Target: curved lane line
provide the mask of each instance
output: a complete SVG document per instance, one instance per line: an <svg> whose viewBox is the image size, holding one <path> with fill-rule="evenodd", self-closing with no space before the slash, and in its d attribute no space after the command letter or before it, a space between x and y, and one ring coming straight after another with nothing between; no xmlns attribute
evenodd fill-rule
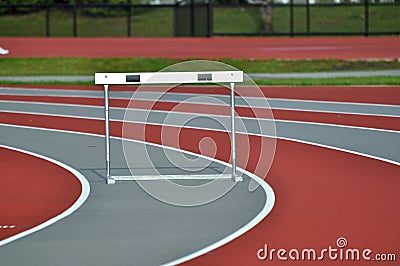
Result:
<svg viewBox="0 0 400 266"><path fill-rule="evenodd" d="M389 117L393 117L395 118L400 117L400 115L392 114L377 114L356 112L342 111L334 111L314 109L288 108L270 108L271 111L284 111L305 112L310 113L343 114L363 116L370 116ZM19 104L43 105L54 106L60 107L61 106L74 107L83 108L102 109L105 107L101 105L70 104L68 103L58 103L44 102L36 101L38 102L28 101L18 101L0 100L0 103ZM143 108L133 108L115 107L111 105L110 110L124 110L128 109L135 110L146 110ZM220 105L216 105L211 103L206 106L214 107L212 106L220 107ZM249 108L249 106L235 105L238 107ZM154 112L165 112L165 110L156 110L155 108ZM390 107L395 107L400 108L399 106L387 106ZM169 101L161 101L167 103ZM190 113L189 111L184 113ZM246 117L245 115L241 117Z"/></svg>
<svg viewBox="0 0 400 266"><path fill-rule="evenodd" d="M23 91L21 92L16 87L16 91L10 92L6 92L2 91L0 86L0 97L4 98L11 97L15 98L20 97L22 102L28 96L36 98L37 97L45 97L52 98L63 97L72 99L77 98L103 100L103 91L95 91L97 92L80 90L75 93L69 93L72 91L64 91L66 93L60 93L61 91L57 90L58 94L51 91L46 93L46 90L36 89L37 92L42 92L42 94L38 93L27 93ZM273 102L291 102L296 103L300 102L316 104L321 104L328 103L326 104L347 105L362 106L391 107L398 106L398 104L388 104L368 102L362 102L342 101L297 99L285 98L272 98L265 96L264 97L258 96L247 96L239 94L237 97L251 101L267 99ZM157 99L161 92L153 91L147 91L143 92L127 91L126 98L122 95L118 96L110 92L110 96L109 99L118 100L130 100L132 95L136 95L135 100L152 100ZM229 99L229 95L225 94L205 93L198 93L166 92L170 96L176 96L180 99L184 99L196 97L200 94L201 95L205 94L224 99ZM169 102L182 102L182 100L167 98L162 101ZM93 95L77 93L78 92L88 92ZM237 103L237 106L248 106L238 103Z"/></svg>
<svg viewBox="0 0 400 266"><path fill-rule="evenodd" d="M85 177L81 173L75 169L61 162L51 158L29 151L1 144L0 143L0 148L4 148L23 153L45 160L57 165L72 173L76 178L80 181L82 188L81 194L75 203L69 208L60 214L50 219L45 222L30 229L22 232L0 241L0 246L2 246L16 240L38 231L43 229L48 226L68 216L78 209L85 202L88 197L90 193L90 187L89 183Z"/></svg>
<svg viewBox="0 0 400 266"><path fill-rule="evenodd" d="M248 225L240 229L236 232L217 242L196 252L193 253L176 260L167 263L164 265L173 265L178 263L182 263L189 260L193 259L227 243L231 241L249 230L253 227L266 216L269 212L262 216L261 213L251 220ZM399 166L400 162L398 162L375 156L358 152L356 151L316 143L294 139L277 137L278 139L282 139L301 143L335 150L374 159L382 161L393 164ZM103 137L103 135L60 130L56 130L43 128L38 128L26 126L19 126L4 124L0 125L22 128L27 128L43 130L76 134L89 135ZM271 205L271 203L268 204L268 199L262 211L268 212L267 205ZM152 143L144 142L144 143L157 146L165 147L161 145ZM264 184L266 184L266 181L260 183L265 190ZM122 138L116 137L111 137L114 139L120 139ZM259 184L260 178L255 179ZM173 148L171 149L182 151L178 149ZM273 205L272 203L271 210L272 210ZM272 187L271 192L273 193ZM220 163L227 164L222 162Z"/></svg>
<svg viewBox="0 0 400 266"><path fill-rule="evenodd" d="M399 133L399 130L386 129L361 126L357 126L337 124L314 122L294 120L269 119L261 118L248 117L244 117L243 120L251 120L264 121L268 122L272 121L284 123L303 124L316 125L330 127L335 127L365 130L383 132ZM104 121L104 118L93 117L72 115L53 114L42 112L15 111L13 110L0 110L0 114L1 113L28 115L33 115L55 117L61 117L77 119L84 119L91 120ZM227 132L219 129L205 128L195 127L189 126L185 126L184 128L204 129L209 130ZM175 126L171 124L163 124L154 122L150 122L146 121L145 124L154 125L160 125ZM174 112L174 114L190 115L194 115L196 113L178 112ZM110 119L110 122L124 122L124 120L120 119ZM209 115L212 117L229 118L228 116L220 115ZM137 123L143 123L143 121L137 120L133 120L128 122ZM153 112L162 114L167 112L154 110ZM250 135L262 136L264 135L250 133L246 132ZM136 110L141 112L141 109ZM269 134L265 136L270 137Z"/></svg>
<svg viewBox="0 0 400 266"><path fill-rule="evenodd" d="M258 100L269 99L271 110L280 111L295 111L310 112L333 113L341 113L359 115L373 115L372 113L370 112L354 112L347 111L329 110L334 105L341 106L346 106L380 108L395 108L399 106L397 105L366 103L346 102L313 101L309 100L294 100L261 98L257 99L252 97L243 98L248 104L236 103L237 108L249 108L250 103L252 109L262 108L265 106L254 103L254 99ZM24 95L4 95L0 94L0 102L30 103L67 104L81 106L94 106L103 107L103 98L99 97L93 97L62 95L51 96L47 95L34 95L30 96ZM296 104L307 103L326 105L328 109L312 108L280 107L272 103L277 101L288 102L292 102ZM110 107L117 108L127 108L128 102L132 102L132 98L110 97ZM138 97L133 100L136 105L145 106L153 104L155 99L151 97L143 98ZM223 105L212 103L207 103L194 101L189 104L196 106L202 107L205 105L220 107ZM183 100L164 99L156 99L158 102L162 102L166 104L177 104L182 103ZM384 116L395 117L399 115L393 114L375 114L374 115ZM221 96L217 97L227 100L229 97ZM169 94L179 96L178 94L171 93Z"/></svg>
<svg viewBox="0 0 400 266"><path fill-rule="evenodd" d="M319 102L320 101L342 103L348 102L372 104L395 105L399 105L398 94L400 86L392 85L383 85L373 86L363 85L361 86L272 86L260 86L263 95L268 99L287 100L292 100L297 101L302 100ZM185 87L176 87L169 93L180 94L182 95L187 94L230 95L227 91L222 90L218 87L209 86L205 87ZM68 86L59 85L55 86L41 85L41 89L49 91L81 91L102 93L103 89L101 86ZM120 93L132 93L137 91L137 87L117 86L113 86L110 96L112 96L113 92ZM258 97L260 93L254 93L254 91L239 87L235 90L243 97ZM8 85L3 89L16 89L25 90L30 89L27 84L21 88L21 85ZM161 91L155 87L150 87L146 86L146 93L157 92ZM36 85L33 89L39 90ZM384 94L381 89L386 89ZM358 96L363 95L362 99Z"/></svg>
<svg viewBox="0 0 400 266"><path fill-rule="evenodd" d="M239 230L233 234L217 242L212 245L177 260L175 260L164 265L172 265L184 262L199 256L208 252L224 244L229 242L237 237L241 235L249 230L258 223L257 220L261 218L261 213L268 209L269 205L268 200L262 211L247 225ZM311 145L337 150L375 159L391 163L396 165L400 165L400 163L382 158L349 150L344 149L331 146L323 145L316 143L287 138L278 137L278 139L282 139L289 140L306 144ZM260 178L246 171L246 174L250 176L255 180L262 185L266 193L269 188L273 194L272 187L264 187L265 182ZM51 131L56 131L67 132L62 130L50 130ZM77 132L69 132L75 134L83 134ZM143 142L147 144L154 145L153 143ZM116 139L120 139L122 138L112 137ZM96 135L98 136L102 137L102 135ZM201 155L196 154L197 157ZM269 207L272 209L273 205ZM19 127L25 127L23 126L16 126ZM28 128L34 128L33 126ZM39 127L34 129L40 129ZM82 133L88 135L90 135L86 133ZM97 134L89 134L91 135L95 135ZM336 124L332 126L337 126ZM159 144L154 144L157 146ZM170 148L169 146L165 148ZM181 151L183 150L175 149ZM187 152L186 150L182 152ZM224 162L219 162L224 164ZM165 146L160 145L161 147Z"/></svg>
<svg viewBox="0 0 400 266"><path fill-rule="evenodd" d="M377 113L356 112L333 110L313 109L291 108L275 107L271 107L270 110L273 111L293 111L293 113L297 112L316 113L339 114L345 114L363 116L395 117L400 117L400 113L398 114L381 113L377 114ZM63 103L55 101L54 102L38 101L11 100L10 100L0 100L0 103L17 104L45 105L50 106L62 106L84 108L102 109L105 107L102 105L92 105L80 103ZM124 110L129 109L142 110L146 109L137 107L134 108L120 107L110 104L110 110ZM204 104L203 102L202 107L210 106L208 107L225 107L222 105L210 103ZM244 105L237 104L236 107L245 110L249 108L253 108L252 106ZM178 101L174 102L163 100L156 103L162 103L166 104L171 103L179 103ZM400 108L399 104L398 105L378 106L381 107L396 108ZM153 101L147 100L141 100L142 102L153 103ZM378 105L366 104L365 107L369 106L374 107ZM160 109L155 109L151 111L167 111ZM196 103L189 103L195 107ZM355 105L352 103L348 103L348 105ZM326 103L321 102L322 105ZM246 117L245 114L241 116Z"/></svg>
<svg viewBox="0 0 400 266"><path fill-rule="evenodd" d="M195 252L178 259L169 262L161 265L166 266L170 266L180 264L200 256L205 254L226 244L244 234L248 231L254 227L259 223L269 214L273 207L275 202L275 195L273 190L269 184L264 180L248 171L242 169L238 167L238 171L242 172L250 177L255 181L264 189L267 199L266 203L263 208L257 216L253 218L250 222L235 232L220 240L210 245Z"/></svg>
<svg viewBox="0 0 400 266"><path fill-rule="evenodd" d="M209 246L202 249L196 252L184 257L184 258L188 257L189 258L176 263L181 263L187 260L197 257L223 245L242 235L258 224L261 221L270 213L275 203L275 195L273 190L271 186L265 181L259 177L252 173L237 166L237 170L248 176L255 181L261 185L264 190L266 197L266 201L262 209L251 221L235 232ZM217 159L198 154L188 151L166 146L159 144L144 141L136 140L129 139L128 141L139 143L143 143L151 146L165 148L170 150L179 152L183 152L189 155L193 155L198 157L216 162L225 166L231 166L228 163ZM66 133L100 137L104 138L104 135L90 133L86 133L74 131L62 130L24 126L19 126L4 124L0 124L0 126L4 126L20 128L25 128L45 131ZM47 221L45 224L39 225L43 227L37 230L39 230L51 224L47 224ZM124 138L111 136L110 138L115 139L121 140ZM26 235L36 231L31 232L24 234ZM21 238L19 237L8 242ZM171 264L165 264L168 265L173 265Z"/></svg>

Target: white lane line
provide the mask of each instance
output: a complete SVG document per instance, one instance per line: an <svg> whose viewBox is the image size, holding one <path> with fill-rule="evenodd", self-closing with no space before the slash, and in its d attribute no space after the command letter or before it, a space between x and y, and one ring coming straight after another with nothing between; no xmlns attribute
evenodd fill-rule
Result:
<svg viewBox="0 0 400 266"><path fill-rule="evenodd" d="M379 107L386 108L397 111L398 110L398 115L394 112L390 113L382 111L378 113L379 112L370 112L372 111L365 112L357 111L359 112L337 109L333 109L309 108L283 107L270 107L269 109L278 111L292 111L313 112L339 114L362 115L369 116L373 115L377 116L394 117L400 117L400 106L393 105L389 106L380 106ZM60 106L71 106L97 108L101 108L101 105L70 104L64 103L35 102L20 100L16 101L0 100L0 102L9 103L14 103L37 104L49 105ZM261 107L256 105L236 104L236 107L253 108L265 108L265 105ZM210 103L199 103L191 102L191 104L197 104L203 106L225 106L220 104ZM157 103L170 103L168 102L177 103L181 103L181 101L176 101L162 100ZM117 109L126 109L121 107L110 107ZM154 101L148 100L140 100L151 103ZM379 106L374 105L368 105L366 106L373 107L377 107ZM322 103L326 105L330 105L330 103ZM353 104L350 104L345 107L348 107ZM138 98L134 100L139 100Z"/></svg>
<svg viewBox="0 0 400 266"><path fill-rule="evenodd" d="M261 215L261 211L249 224L244 226L244 229L240 229L232 234L211 245L176 260L171 261L164 264L165 265L173 265L185 262L205 254L210 251L226 244L248 231L261 221L273 208L273 204L266 202L262 211L269 212ZM400 162L398 162L384 158L347 149L345 149L333 146L325 145L308 141L304 141L296 139L277 137L275 138L279 139L286 140L329 149L335 150L369 158L370 158L400 166ZM54 130L43 128L38 128L26 126L17 126L4 124L0 124L0 126L7 126L12 127L32 129L36 129L48 131L61 132L94 136L105 137L102 135L76 132L59 130ZM265 188L263 184L267 184L265 180L261 180L261 184L266 193L273 193L272 188L268 185L269 188ZM260 179L253 179L259 184ZM168 147L158 145L156 145L160 147L170 148ZM120 139L122 138L112 137L114 139ZM273 194L273 200L275 200L275 194ZM180 151L185 152L187 151L181 150L177 150ZM148 143L146 142L140 142L143 143ZM257 222L258 218L260 220ZM268 202L268 195L267 200Z"/></svg>
<svg viewBox="0 0 400 266"><path fill-rule="evenodd" d="M387 107L399 107L399 105L388 104L370 103L355 102L341 101L326 101L298 99L277 98L276 98L266 98L269 100L287 102L300 102L309 103L322 104L329 103L327 104L347 105L364 106L368 106Z"/></svg>
<svg viewBox="0 0 400 266"><path fill-rule="evenodd" d="M174 265L180 264L200 256L220 247L230 242L249 231L264 219L271 211L274 205L275 201L275 195L273 190L269 184L264 180L248 171L242 172L250 177L260 185L264 190L267 200L263 208L257 216L255 217L248 223L238 230L222 239L212 244L197 251L180 258L161 265L165 266ZM240 171L244 171L241 168Z"/></svg>
<svg viewBox="0 0 400 266"><path fill-rule="evenodd" d="M387 114L381 113L382 114L369 113L353 112L343 111L337 112L339 111L319 110L291 108L272 108L269 110L280 110L295 111L312 112L316 112L341 115L339 114L359 115L368 116L391 117L400 117L400 115ZM104 107L99 105L92 105L76 104L56 103L40 102L20 101L16 101L0 100L0 103L4 103L19 104L27 105L32 104L32 105L53 106L61 107L65 106L68 107L89 108L100 109L104 109ZM125 109L134 110L147 110L145 109L126 108L120 107L110 107L110 110L114 109L117 110L127 110ZM168 111L156 110L152 110L152 112L166 112ZM253 108L248 106L242 105L244 106L236 105L238 107L242 107ZM212 106L222 106L224 105L206 104ZM400 105L395 107L400 109Z"/></svg>
<svg viewBox="0 0 400 266"><path fill-rule="evenodd" d="M0 246L2 246L16 240L38 231L43 229L48 226L68 216L78 209L85 202L88 197L90 193L90 187L89 183L85 177L81 173L75 169L61 162L45 156L29 151L1 144L0 143L0 148L3 148L27 154L50 162L59 166L70 172L78 179L81 184L82 191L80 195L73 205L64 211L60 214L28 230L22 232L0 241Z"/></svg>
<svg viewBox="0 0 400 266"><path fill-rule="evenodd" d="M373 159L400 166L400 162L373 155L360 152L352 150L342 148L329 145L322 144L314 142L284 137L277 137L277 139L279 139L291 141L315 146L334 150L348 153Z"/></svg>
<svg viewBox="0 0 400 266"><path fill-rule="evenodd" d="M143 91L123 91L125 92L117 91L110 91L110 99L121 99L129 100L133 94L137 100L149 100L158 99L158 96L162 95L175 96L185 98L190 98L197 97L200 95L207 95L220 98L229 99L228 95L208 93L189 93L169 92ZM328 101L299 99L283 98L272 98L267 96L263 97L247 96L241 96L239 91L239 95L237 98L240 98L250 101L255 101L265 99L269 101L276 102L310 103L315 104L329 104L344 105L365 106L388 107L397 107L400 105L372 103L341 101ZM68 90L70 91L60 90L51 90L50 93L46 90L46 94L27 93L23 90L21 94L17 91L13 92L2 92L0 87L0 95L29 96L40 96L63 97L78 97L96 99L103 99L102 95L103 91ZM178 100L164 99L165 102L182 102ZM94 95L83 95L78 92L89 92ZM127 94L128 97L120 96L113 96L113 94ZM40 89L34 89L38 92L44 92ZM65 92L65 94L59 93L61 92Z"/></svg>
<svg viewBox="0 0 400 266"><path fill-rule="evenodd" d="M266 196L266 200L262 209L252 220L237 231L230 235L218 241L213 244L198 251L190 255L190 258L194 258L201 255L206 253L227 243L245 233L255 226L267 216L271 211L275 203L275 194L271 186L264 180L252 173L237 166L237 170L248 176L255 181L260 184L264 191ZM225 166L230 166L230 164L226 162L213 158L187 151L171 147L149 142L129 139L128 141L144 144L174 151L186 153L186 154L213 161L217 163L221 164ZM5 124L0 124L1 126L30 129L73 134L81 135L94 136L104 138L104 135L97 134L63 130L58 130L43 128L39 128L27 126L17 126ZM122 140L123 138L111 136L112 139ZM189 259L181 260L183 262Z"/></svg>
<svg viewBox="0 0 400 266"><path fill-rule="evenodd" d="M343 114L356 115L369 116L392 117L400 117L400 115L388 114L382 113L378 114L370 112L366 113L334 110L330 111L331 110L313 109L289 108L282 108L270 108L270 110L296 111L309 112L315 112L332 114L336 114L338 115ZM101 105L92 105L76 104L56 103L42 102L20 101L16 101L0 100L0 103L23 104L41 105L56 106L60 107L65 106L70 107L89 108L93 108L101 109L105 108ZM130 109L132 108L114 107L110 107L110 109L123 110ZM226 107L227 106L209 103L204 106L222 106ZM236 105L236 107L252 108L251 106L245 105ZM391 106L391 108L395 107L400 109L400 106ZM138 110L146 110L144 109L135 109ZM156 109L151 111L157 111ZM167 101L161 101L164 102L169 102Z"/></svg>
<svg viewBox="0 0 400 266"><path fill-rule="evenodd" d="M70 118L82 119L95 120L104 120L104 118L96 117L81 116L73 115L62 114L42 112L21 111L7 110L0 110L0 113L4 112L11 113L20 114L39 115L47 116L51 117ZM109 121L115 121L122 122L123 120L114 119L116 120L109 119L111 120Z"/></svg>
<svg viewBox="0 0 400 266"><path fill-rule="evenodd" d="M395 130L367 127L346 125L325 123L317 122L311 122L295 120L269 119L262 118L244 117L236 116L244 121L249 120L255 120L261 122L272 123L270 122L283 123L300 124L311 125L315 125L329 127L336 127L352 129L359 129L363 130L385 132L396 133L400 133L400 130ZM94 117L71 115L58 114L42 112L15 111L11 110L0 110L0 112L6 112L18 114L22 114L43 115L51 117L60 117L82 119L95 120L99 120L103 121L105 119L102 117ZM147 124L151 125L168 126L178 126L184 128L201 128L199 127L193 127L187 125L183 126L180 124L166 124L154 122L146 121L138 119L134 120L112 119L111 117L110 121L117 122L127 122ZM199 115L198 113L180 112L174 112L172 113L190 117L194 115ZM208 118L217 118L230 119L230 117L222 115L209 115ZM256 133L246 132L241 131L238 129L237 133L244 133L252 135L264 136ZM170 112L157 110L151 110L155 113L166 114L170 114ZM226 130L215 129L213 128L203 127L200 129L206 129L218 131L227 132ZM146 115L147 113L145 110L139 109L129 109L139 112L145 112ZM124 108L118 108L122 110L127 110Z"/></svg>
<svg viewBox="0 0 400 266"><path fill-rule="evenodd" d="M159 99L159 97L164 95L172 97L170 98L163 98L162 101L169 102L183 102L179 99L195 98L201 95L210 96L224 99L229 100L229 95L213 94L206 94L184 93L168 92L164 93L147 91L145 92L136 92L132 91L128 97L120 96L113 96L113 94L122 94L119 92L110 92L110 99L123 100L130 100L133 95L135 96L135 100L152 100ZM267 96L265 97L243 96L238 95L236 98L245 100L247 102L255 102L266 99L270 102L278 102L303 103L320 104L343 105L349 105L367 107L371 106L378 107L398 107L399 105L388 104L370 103L355 102L343 101L326 101L314 100L298 99L276 98L270 98ZM0 95L25 96L33 96L44 97L48 96L53 97L81 98L85 98L103 100L102 92L96 92L97 95L84 95L77 93L71 94L71 93L63 95L58 93L50 94L29 94L9 93L5 93L0 91ZM179 100L174 100L172 96L177 96ZM196 101L191 102L196 104ZM248 106L246 105L240 105L243 106Z"/></svg>
<svg viewBox="0 0 400 266"><path fill-rule="evenodd" d="M252 221L247 225L230 235L223 239L196 252L187 255L181 258L162 264L162 266L172 266L183 263L196 258L207 253L228 243L232 241L241 235L245 233L259 223L262 219L255 224L249 225ZM331 146L310 142L293 139L277 137L279 139L302 143L305 144L339 151L374 159L400 166L400 162L398 162L379 157L361 153L360 152L348 150ZM266 181L261 179L261 181L256 178L253 179L262 186ZM247 228L248 225L252 227ZM264 188L265 191L268 188Z"/></svg>
<svg viewBox="0 0 400 266"><path fill-rule="evenodd" d="M285 111L293 111L310 112L310 113L314 112L332 114L338 114L336 115L345 114L352 115L369 116L373 116L392 117L400 117L400 115L388 114L381 113L379 114L374 113L370 112L371 113L354 112L339 110L327 110L311 109L291 108L271 108L271 110L276 110L276 111L280 110Z"/></svg>
<svg viewBox="0 0 400 266"><path fill-rule="evenodd" d="M23 104L42 105L57 106L61 106L80 107L91 108L95 108L99 109L99 108L103 109L104 107L100 105L93 105L75 104L60 103L42 102L23 101L21 100L17 101L13 100L13 101L4 100L0 100L0 103L4 103ZM125 108L117 107L112 107L116 109L118 108L122 109L126 109Z"/></svg>
<svg viewBox="0 0 400 266"><path fill-rule="evenodd" d="M267 100L270 102L279 102L302 103L321 104L344 105L350 105L368 107L368 106L385 107L398 107L399 105L386 104L372 103L366 103L342 101L329 101L311 100L299 99L277 98L271 98L267 96L263 97L245 96L241 96L239 92L236 92L240 95L235 98L246 100L244 101L249 102L257 102L261 100ZM209 96L226 99L228 102L229 98L229 95L214 94L210 93L211 94L182 93L168 92L164 95L169 96L175 96L183 98L195 98L200 95ZM158 92L135 92L131 94L135 96L135 99L142 100L151 100L158 99L157 95L158 96L165 94ZM179 100L175 100L171 98L161 100L168 102L182 102ZM122 97L110 97L110 99L127 99ZM241 106L246 106L245 104ZM195 103L195 101L192 102ZM257 105L254 106L257 107Z"/></svg>
<svg viewBox="0 0 400 266"><path fill-rule="evenodd" d="M310 112L335 113L341 113L361 115L371 115L371 112L340 110L340 107L344 107L363 108L367 107L372 108L386 108L400 110L399 105L380 104L368 103L346 102L324 101L290 99L270 98L250 97L237 97L236 104L237 107L257 108L266 108L265 100L267 100L271 110L277 110L301 111ZM197 104L213 106L224 106L217 103L204 103L204 101L196 101L195 98L199 96L198 94L190 94L168 93L167 96L176 96L181 97L176 100L170 97L170 98L147 97L140 97L144 94L150 94L152 93L134 93L135 99L133 100L138 100L150 102L157 100L157 102L176 103L181 103L183 99L186 100L189 98L194 100L189 101L192 104ZM305 103L315 105L324 105L324 108L309 107L305 108L299 107L283 107L282 104L286 104L290 102L290 105L303 104ZM230 96L220 95L213 95L213 97L218 98L223 102L228 102ZM389 116L400 117L400 112L399 110L399 115L381 113L380 116ZM238 100L244 100L245 104ZM184 97L187 95L192 95L189 97ZM117 97L116 97L113 99L122 99Z"/></svg>
<svg viewBox="0 0 400 266"><path fill-rule="evenodd" d="M44 92L45 93L56 93L60 92L60 94L66 93L64 94L66 95L77 92L92 93L102 93L102 87L98 90L93 90L87 89L81 88L83 89L64 89L44 88L30 88L16 87L12 87L0 86L0 92L5 94L12 95L37 95ZM31 92L39 92L35 94Z"/></svg>
<svg viewBox="0 0 400 266"><path fill-rule="evenodd" d="M88 94L80 94L79 91L68 91L68 93L62 94L64 93L50 92L45 91L41 90L38 90L39 93L31 93L33 92L25 93L26 92L21 93L17 91L13 92L5 92L0 90L0 96L26 96L47 97L56 97L75 98L96 99L102 99L102 93L101 91L97 92L96 93L92 92ZM131 97L110 97L110 99L128 99ZM94 95L89 95L92 94Z"/></svg>
<svg viewBox="0 0 400 266"><path fill-rule="evenodd" d="M16 225L0 225L0 229L12 229L16 227Z"/></svg>
<svg viewBox="0 0 400 266"><path fill-rule="evenodd" d="M265 108L265 99L268 100L272 110L304 111L307 112L338 113L361 115L372 115L373 113L367 110L363 112L362 110L357 111L341 110L340 107L346 108L350 107L359 108L364 108L368 107L373 108L379 108L400 109L399 105L364 103L344 102L326 101L304 100L271 98L249 97L236 97L240 98L246 102L246 104L242 104L238 100L236 107L242 107ZM179 103L184 99L192 97L198 97L198 94L167 93L166 96L173 96L182 97L182 99L176 100L171 98L172 97L160 99L154 96L160 96L161 94L155 94L151 92L141 92L135 94L135 100L138 100L151 102L158 99L158 102ZM306 108L300 107L284 107L281 105L286 103L295 104L303 104L305 103L317 105L324 105L325 109L319 106ZM214 103L209 103L205 104L205 102L193 100L191 104L199 104L213 106L222 106ZM381 112L379 115L384 116L399 117L400 115ZM211 97L219 97L217 98L228 100L228 96L220 95L214 95ZM96 97L76 96L83 98L91 98L101 100L104 98L100 97ZM131 98L117 97L112 97L109 99L119 99L128 100ZM55 95L55 97L63 97L59 95ZM23 102L30 102L28 101L20 100ZM48 96L47 94L42 96ZM189 97L186 95L192 95ZM376 111L374 114L377 115Z"/></svg>

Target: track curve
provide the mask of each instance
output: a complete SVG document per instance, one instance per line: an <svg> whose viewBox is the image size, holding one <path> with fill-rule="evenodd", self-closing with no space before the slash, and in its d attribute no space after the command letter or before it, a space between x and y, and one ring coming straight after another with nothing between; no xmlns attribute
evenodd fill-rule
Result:
<svg viewBox="0 0 400 266"><path fill-rule="evenodd" d="M355 146L354 138L360 137L348 135L353 144L353 154L343 153L339 144L334 150L308 145L312 143L298 137L290 139L282 126L280 133L276 158L270 173L266 178L277 192L277 205L270 215L246 234L227 245L197 259L188 262L191 264L199 264L215 265L228 262L233 265L252 264L256 265L264 262L257 259L257 251L267 243L274 247L299 248L303 245L319 249L331 244L341 235L345 235L353 246L367 246L375 251L379 250L391 252L399 241L394 237L398 231L396 225L399 221L399 216L390 210L395 209L399 198L393 189L398 186L398 164L399 158L392 154L393 159L392 163L382 162L381 155L376 154L376 160L355 154L364 147ZM51 119L63 120L61 128L97 134L101 133L102 121L95 118L89 120L85 117L68 118L61 115L56 117L26 113L2 114L0 118L5 119L10 114L14 118L2 122L41 127L59 127ZM373 136L384 136L390 134L392 141L399 138L398 129L390 122L386 122L392 132L383 129L373 131ZM348 128L349 132L369 132L373 122L358 131L351 127ZM319 132L315 132L314 140L317 145L324 146L323 138L317 141ZM336 223L335 217L351 217L350 221L343 221ZM118 136L120 128L115 120L113 135ZM375 225L379 230L373 234L367 229ZM182 136L183 141L188 141L187 149L190 149L190 138ZM371 198L370 195L379 195L386 194L385 198ZM332 129L338 130L344 131L332 123ZM157 143L157 137L147 139ZM397 148L395 143L388 143L394 147L394 153ZM222 153L220 159L226 160L226 155ZM373 213L369 212L371 206L375 206ZM266 136L254 136L254 138L265 138ZM27 117L18 122L18 117ZM366 116L367 121L375 118ZM285 263L275 260L276 264ZM398 117L393 117L394 121L398 121ZM311 126L306 122L303 126ZM188 136L193 134L188 130ZM364 143L367 148L370 144ZM302 230L298 230L299 224ZM373 243L368 239L374 239ZM318 166L314 165L317 160Z"/></svg>

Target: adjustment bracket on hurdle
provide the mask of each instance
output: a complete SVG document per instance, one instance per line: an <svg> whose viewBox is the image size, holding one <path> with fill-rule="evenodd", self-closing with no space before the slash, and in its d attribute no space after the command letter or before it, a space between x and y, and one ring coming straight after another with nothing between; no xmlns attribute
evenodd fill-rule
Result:
<svg viewBox="0 0 400 266"><path fill-rule="evenodd" d="M242 181L242 177L238 176L236 172L236 140L235 117L235 83L243 82L243 71L201 71L197 72L155 72L133 73L95 73L95 85L103 85L104 89L105 130L106 162L106 175L108 184L114 184L116 180L151 180L163 178L172 179L213 179L217 178L222 179L231 178L235 181ZM132 85L155 84L205 84L207 83L230 83L230 89L231 125L231 161L232 173L228 175L226 174L192 175L188 176L186 175L134 176L111 176L110 157L109 102L109 85Z"/></svg>

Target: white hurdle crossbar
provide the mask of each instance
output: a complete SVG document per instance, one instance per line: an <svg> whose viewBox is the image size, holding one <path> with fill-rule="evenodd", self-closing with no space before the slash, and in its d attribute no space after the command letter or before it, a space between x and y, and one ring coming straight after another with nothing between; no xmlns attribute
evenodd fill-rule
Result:
<svg viewBox="0 0 400 266"><path fill-rule="evenodd" d="M142 73L95 73L95 85L103 85L104 89L105 130L106 165L106 176L108 184L114 184L116 180L153 180L156 176L112 176L110 164L110 130L109 123L110 119L109 112L109 85L132 85L155 84L184 84L219 83L230 83L231 131L231 161L232 173L229 175L193 175L193 179L212 179L217 177L224 178L232 178L235 182L243 180L236 173L236 145L235 112L235 83L239 82L243 82L243 71L211 71L209 72L164 72ZM181 175L165 175L164 178L179 179Z"/></svg>

